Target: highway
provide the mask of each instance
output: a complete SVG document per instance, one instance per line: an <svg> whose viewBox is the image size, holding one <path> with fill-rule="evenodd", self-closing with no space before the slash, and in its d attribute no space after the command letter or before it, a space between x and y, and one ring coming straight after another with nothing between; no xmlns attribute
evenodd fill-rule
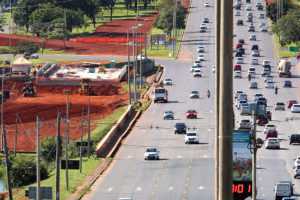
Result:
<svg viewBox="0 0 300 200"><path fill-rule="evenodd" d="M129 197L133 199L200 199L213 199L214 193L214 104L214 93L209 100L206 95L207 89L214 90L214 75L211 71L211 67L214 63L214 7L204 8L204 2L200 1L193 1L191 11L183 40L183 44L190 54L196 58L199 54L195 51L199 45L205 46L205 59L202 70L204 76L200 78L194 78L190 70L192 63L183 62L171 60L155 60L159 63L166 67L165 73L163 78L170 78L174 81L172 86L166 86L169 93L169 103L159 103L153 104L144 114L124 143L106 172L100 178L91 189L90 193L83 198L86 199L115 199ZM200 144L184 144L184 135L174 134L174 126L176 122L185 122L188 127L195 128L199 136ZM160 151L160 160L144 160L143 154L146 146L156 146ZM175 113L175 120L162 120L163 111L171 108ZM209 17L208 31L205 33L200 33L199 28L202 21L203 17ZM196 109L198 112L198 119L185 119L185 112L189 109ZM200 99L190 99L189 95L192 90L198 90L200 93Z"/></svg>
<svg viewBox="0 0 300 200"><path fill-rule="evenodd" d="M294 184L295 191L294 192L296 196L300 197L300 180L293 179L293 173L292 169L293 165L293 159L298 155L300 155L300 145L289 145L289 135L292 133L299 133L300 123L300 115L296 113L291 113L287 107L285 111L274 111L274 104L277 102L282 102L287 103L288 100L296 99L296 100L300 101L299 90L300 84L299 77L299 72L296 68L297 63L296 59L292 58L292 78L279 78L277 62L278 60L272 39L272 37L269 33L270 29L270 25L267 19L258 19L259 13L265 13L265 5L264 7L264 11L257 11L255 4L262 1L255 0L248 4L244 3L241 9L241 16L235 16L235 22L234 29L237 36L235 38L235 44L237 43L238 39L243 38L245 42L246 55L243 56L245 64L242 65L243 79L234 79L234 91L241 90L248 94L248 97L252 103L254 93L261 93L267 98L268 102L267 110L270 110L273 114L272 120L269 124L275 124L279 133L278 137L280 141L281 150L267 150L264 145L258 152L257 173L257 186L258 194L257 199L274 199L274 185L278 182L284 180L291 180ZM258 81L258 89L249 89L249 83L246 77L248 69L251 65L252 54L251 47L252 44L258 44L260 51L259 64L256 68L256 78L251 81ZM274 85L279 88L278 95L275 95L274 89L268 89L264 88L264 78L260 75L263 68L261 65L263 60L270 60L271 62ZM247 32L248 28L251 23L246 22L248 12L252 12L254 16L253 20L256 32ZM268 29L268 33L260 32L259 23L262 21L267 22ZM265 140L265 136L263 132L263 127L258 127L256 136ZM291 88L283 88L283 81L288 79L292 81L293 87ZM236 121L242 118L250 119L250 116L245 116L241 117L238 110L235 110L236 117ZM245 25L241 26L237 26L236 23L238 19L243 19ZM257 37L257 41L250 41L249 36L254 33ZM246 5L252 5L252 11L245 11ZM288 120L286 119L297 118L294 120Z"/></svg>

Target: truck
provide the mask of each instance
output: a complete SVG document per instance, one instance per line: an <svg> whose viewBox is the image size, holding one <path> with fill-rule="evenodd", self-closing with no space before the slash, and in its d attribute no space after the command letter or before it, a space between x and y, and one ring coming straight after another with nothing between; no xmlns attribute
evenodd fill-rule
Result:
<svg viewBox="0 0 300 200"><path fill-rule="evenodd" d="M155 88L154 93L154 103L159 102L168 102L168 92L165 88L159 87L157 88Z"/></svg>
<svg viewBox="0 0 300 200"><path fill-rule="evenodd" d="M290 78L292 74L290 71L291 67L291 62L289 60L285 59L281 59L278 65L279 73L279 77L286 77Z"/></svg>

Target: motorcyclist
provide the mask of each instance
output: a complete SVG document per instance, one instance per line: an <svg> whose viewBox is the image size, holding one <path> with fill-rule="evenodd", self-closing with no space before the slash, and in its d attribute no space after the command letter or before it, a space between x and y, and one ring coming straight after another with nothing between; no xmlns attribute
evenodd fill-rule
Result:
<svg viewBox="0 0 300 200"><path fill-rule="evenodd" d="M278 92L278 87L276 85L275 89L275 93L277 96Z"/></svg>
<svg viewBox="0 0 300 200"><path fill-rule="evenodd" d="M210 96L210 90L208 88L207 93L208 99Z"/></svg>
<svg viewBox="0 0 300 200"><path fill-rule="evenodd" d="M248 74L247 78L248 76L248 81L251 81L251 74L249 72Z"/></svg>

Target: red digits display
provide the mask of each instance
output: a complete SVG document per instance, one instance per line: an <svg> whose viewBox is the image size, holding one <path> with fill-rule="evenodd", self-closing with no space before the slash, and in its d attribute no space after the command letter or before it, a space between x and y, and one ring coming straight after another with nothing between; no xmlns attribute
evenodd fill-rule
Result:
<svg viewBox="0 0 300 200"><path fill-rule="evenodd" d="M248 193L251 193L251 185L249 185L248 188Z"/></svg>
<svg viewBox="0 0 300 200"><path fill-rule="evenodd" d="M250 196L251 196L252 190L252 182L250 181L234 181L232 185L233 200L243 200Z"/></svg>

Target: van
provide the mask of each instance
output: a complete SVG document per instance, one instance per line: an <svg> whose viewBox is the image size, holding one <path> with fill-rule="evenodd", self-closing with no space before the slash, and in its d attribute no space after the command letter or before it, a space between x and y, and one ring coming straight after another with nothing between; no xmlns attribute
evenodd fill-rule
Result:
<svg viewBox="0 0 300 200"><path fill-rule="evenodd" d="M285 183L277 183L275 186L275 190L273 191L275 191L274 195L276 200L282 199L282 197L291 197L291 189L289 184Z"/></svg>

